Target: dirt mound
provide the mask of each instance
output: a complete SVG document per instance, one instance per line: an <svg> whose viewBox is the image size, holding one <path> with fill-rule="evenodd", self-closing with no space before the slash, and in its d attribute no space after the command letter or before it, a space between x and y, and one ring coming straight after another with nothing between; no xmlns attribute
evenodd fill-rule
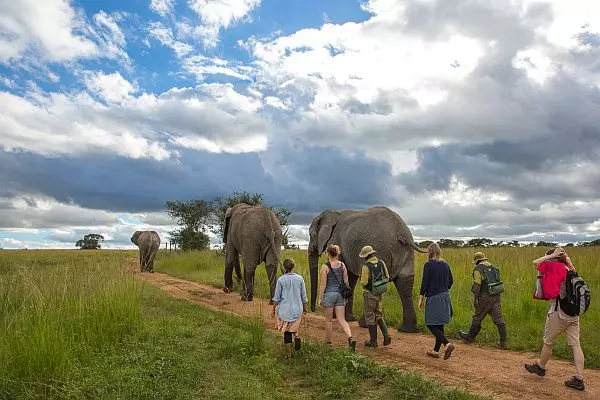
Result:
<svg viewBox="0 0 600 400"><path fill-rule="evenodd" d="M396 365L405 370L419 372L430 379L443 382L447 386L463 388L475 393L501 399L525 398L530 399L562 399L567 396L576 396L583 399L600 399L600 370L585 370L586 392L579 392L565 387L563 382L574 373L574 366L567 361L552 359L548 367L547 375L543 378L527 373L522 365L538 355L531 353L522 353L454 342L456 348L449 360L436 359L426 356L426 350L432 347L433 337L429 335L415 334L403 334L391 328L392 344L386 348L368 349L361 344L368 338L368 332L353 322L351 326L357 342L357 353L371 355L377 362ZM161 273L143 274L136 272L137 277L160 288L171 296L198 303L215 310L230 312L240 316L250 316L262 312L268 329L275 330L275 320L270 316L271 308L266 300L256 299L252 302L243 302L237 293L227 294L216 288L172 277ZM301 336L316 340L324 340L325 334L323 317L309 313L305 318L300 332ZM334 346L346 346L346 339L339 326L334 321Z"/></svg>

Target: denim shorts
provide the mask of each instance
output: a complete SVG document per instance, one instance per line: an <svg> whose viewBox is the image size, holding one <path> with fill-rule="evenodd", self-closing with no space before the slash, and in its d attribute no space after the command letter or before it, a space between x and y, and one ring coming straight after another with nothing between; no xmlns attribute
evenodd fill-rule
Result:
<svg viewBox="0 0 600 400"><path fill-rule="evenodd" d="M345 301L341 294L338 292L325 292L323 296L323 306L326 307L341 306L345 306Z"/></svg>

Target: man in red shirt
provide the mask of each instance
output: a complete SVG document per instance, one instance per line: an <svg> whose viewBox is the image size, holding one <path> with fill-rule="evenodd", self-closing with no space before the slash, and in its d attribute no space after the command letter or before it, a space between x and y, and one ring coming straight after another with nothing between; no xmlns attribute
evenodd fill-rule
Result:
<svg viewBox="0 0 600 400"><path fill-rule="evenodd" d="M539 376L544 376L546 372L546 365L551 356L554 342L559 335L563 333L566 335L568 344L572 347L576 371L576 375L564 382L566 386L580 390L585 390L583 379L584 361L584 355L580 345L579 334L579 316L570 316L564 313L559 306L558 298L552 300L547 315L545 329L543 339L544 344L540 356L540 361L532 364L525 364L526 370ZM574 267L569 257L561 246L546 252L546 255L533 261L534 265L543 267L542 263L548 263L547 268L555 268L555 262L562 263L565 269L574 270ZM566 293L566 275L561 284L559 297L564 297Z"/></svg>

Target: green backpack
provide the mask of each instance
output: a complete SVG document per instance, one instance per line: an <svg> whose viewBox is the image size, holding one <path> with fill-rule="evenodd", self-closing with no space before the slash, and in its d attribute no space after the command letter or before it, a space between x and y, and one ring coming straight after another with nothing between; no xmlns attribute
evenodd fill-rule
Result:
<svg viewBox="0 0 600 400"><path fill-rule="evenodd" d="M500 294L504 292L504 287L503 282L500 278L500 272L499 268L494 265L485 265L479 264L476 268L480 273L482 277L481 289L482 293L490 295L496 295Z"/></svg>
<svg viewBox="0 0 600 400"><path fill-rule="evenodd" d="M372 279L371 288L371 292L374 294L381 294L385 293L388 289L389 282L385 274L382 260L378 260L377 266L372 264L373 263L367 262L367 263L370 270Z"/></svg>

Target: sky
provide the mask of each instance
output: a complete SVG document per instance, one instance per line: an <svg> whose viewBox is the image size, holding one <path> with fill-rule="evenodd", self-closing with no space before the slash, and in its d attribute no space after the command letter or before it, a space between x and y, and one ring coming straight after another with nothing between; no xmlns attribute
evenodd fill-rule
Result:
<svg viewBox="0 0 600 400"><path fill-rule="evenodd" d="M566 1L497 0L127 0L0 0L0 248L71 248L87 232L104 234L104 248L132 248L130 237L135 230L156 229L164 240L174 224L165 214L165 200L211 199L238 191L263 193L266 204L291 209L291 243L307 244L309 222L323 209L361 209L384 204L399 213L418 240L443 238L575 242L600 238L600 2L593 0Z"/></svg>

